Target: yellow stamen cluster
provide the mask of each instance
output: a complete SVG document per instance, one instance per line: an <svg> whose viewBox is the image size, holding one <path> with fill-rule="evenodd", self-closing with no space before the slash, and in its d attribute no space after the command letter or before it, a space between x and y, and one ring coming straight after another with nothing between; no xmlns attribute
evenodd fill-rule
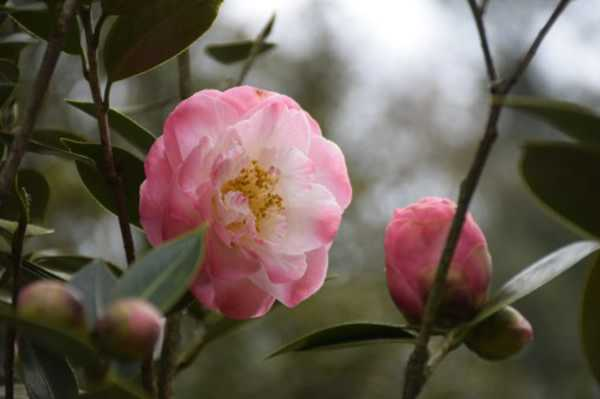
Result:
<svg viewBox="0 0 600 399"><path fill-rule="evenodd" d="M250 209L255 217L257 231L260 231L261 222L265 219L271 210L275 210L280 211L284 209L282 197L274 191L279 179L274 172L264 169L256 160L252 160L249 165L241 170L239 175L235 178L226 182L221 188L221 194L224 195L233 191L242 193L248 200Z"/></svg>

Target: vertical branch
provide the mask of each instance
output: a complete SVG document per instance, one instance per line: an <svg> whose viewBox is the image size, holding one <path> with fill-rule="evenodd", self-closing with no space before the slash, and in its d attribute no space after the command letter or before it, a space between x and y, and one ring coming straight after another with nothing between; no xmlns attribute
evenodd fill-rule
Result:
<svg viewBox="0 0 600 399"><path fill-rule="evenodd" d="M96 109L96 115L101 143L103 148L104 162L103 168L106 180L112 190L117 210L119 225L127 262L129 265L135 260L135 252L124 190L123 183L115 165L108 118L108 106L110 90L110 81L107 85L104 100L100 87L97 60L97 49L101 23L105 18L101 16L95 32L92 26L90 11L88 7L80 12L86 42L86 59L84 63L84 74L89 86Z"/></svg>
<svg viewBox="0 0 600 399"><path fill-rule="evenodd" d="M177 357L177 351L179 344L181 331L181 315L178 311L168 315L165 330L165 337L162 350L157 384L158 388L158 399L168 399L172 397L172 380L175 374ZM190 96L192 91L191 84L191 61L188 49L177 57L178 71L178 76L179 98L183 100Z"/></svg>
<svg viewBox="0 0 600 399"><path fill-rule="evenodd" d="M11 272L12 276L12 286L11 297L13 310L16 311L17 300L20 288L20 272L22 260L22 254L28 220L28 201L25 194L24 198L21 197L22 193L21 188L17 186L17 196L19 197L20 211L17 229L13 235L11 252L12 268ZM5 355L5 399L14 399L14 372L16 335L16 327L12 325L7 329Z"/></svg>
<svg viewBox="0 0 600 399"><path fill-rule="evenodd" d="M7 159L0 173L0 207L9 194L16 174L21 161L25 153L27 144L31 138L33 130L43 103L44 98L61 52L64 46L66 32L73 17L79 6L79 0L65 0L54 30L48 40L48 44L45 52L35 80L33 86L32 93L25 111L25 115L21 129L17 133L10 147Z"/></svg>
<svg viewBox="0 0 600 399"><path fill-rule="evenodd" d="M411 355L406 369L403 395L403 399L414 399L419 395L428 377L427 363L430 357L428 346L438 309L440 305L447 275L460 235L469 206L494 143L497 137L497 124L501 114L502 102L492 102L488 112L488 117L483 135L470 168L465 178L461 184L457 208L428 299L420 331L414 351ZM498 82L486 34L483 18L483 9L476 4L475 0L468 0L477 27L490 84L490 94L505 97L518 81L532 60L540 45L554 23L567 6L571 0L560 0L553 13L538 34L530 47L517 65L516 69L504 83Z"/></svg>
<svg viewBox="0 0 600 399"><path fill-rule="evenodd" d="M246 61L243 66L237 81L236 80L235 86L238 86L242 84L253 65L263 45L266 38L267 38L271 31L275 21L276 14L273 14L270 18L267 23L263 28L254 41L247 60Z"/></svg>

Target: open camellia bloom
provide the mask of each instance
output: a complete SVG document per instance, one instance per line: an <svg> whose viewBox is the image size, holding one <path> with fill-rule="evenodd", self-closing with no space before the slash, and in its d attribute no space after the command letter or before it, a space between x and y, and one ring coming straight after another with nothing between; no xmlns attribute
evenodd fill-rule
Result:
<svg viewBox="0 0 600 399"><path fill-rule="evenodd" d="M206 222L209 226L205 240L206 251L201 270L192 287L192 292L206 307L219 311L231 318L242 319L262 316L270 309L276 299L289 307L293 307L316 292L323 285L328 265L328 253L339 226L344 209L350 204L352 193L343 154L337 145L323 137L318 124L289 97L243 85L226 91L202 90L179 104L166 120L162 136L156 140L145 162L146 179L141 188L140 217L151 244L156 245Z"/></svg>
<svg viewBox="0 0 600 399"><path fill-rule="evenodd" d="M455 212L456 206L451 200L443 198L426 197L404 208L396 209L385 231L386 274L389 291L396 305L409 321L416 323L421 321L427 300ZM467 214L447 277L444 296L438 313L437 326L442 327L452 327L473 317L486 301L491 273L491 259L484 235L470 214Z"/></svg>

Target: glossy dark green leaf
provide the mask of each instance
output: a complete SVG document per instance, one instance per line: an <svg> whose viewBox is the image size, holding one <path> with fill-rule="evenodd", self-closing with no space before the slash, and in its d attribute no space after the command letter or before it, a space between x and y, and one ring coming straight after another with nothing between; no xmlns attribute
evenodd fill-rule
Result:
<svg viewBox="0 0 600 399"><path fill-rule="evenodd" d="M216 17L222 0L156 0L133 13L119 16L112 26L106 38L104 46L104 62L108 77L113 82L127 78L147 71L174 57L187 48L204 33L209 29Z"/></svg>
<svg viewBox="0 0 600 399"><path fill-rule="evenodd" d="M0 59L5 59L13 62L13 63L18 65L18 62L21 51L27 46L36 42L30 36L24 33L16 33L5 37L0 41Z"/></svg>
<svg viewBox="0 0 600 399"><path fill-rule="evenodd" d="M528 97L509 97L503 102L506 107L522 111L532 116L545 122L571 137L579 141L585 142L596 145L600 145L600 116L592 110L574 103L549 99L534 98Z"/></svg>
<svg viewBox="0 0 600 399"><path fill-rule="evenodd" d="M89 164L77 161L76 166L83 183L93 197L106 209L114 214L117 214L113 191L107 182L102 171L104 162L103 149L100 144L85 143L64 139L63 142L74 152L80 155L87 156L95 162L96 166L90 166ZM113 154L118 172L122 178L126 201L127 210L130 223L141 228L139 218L139 188L145 178L143 162L128 152L117 147L113 147Z"/></svg>
<svg viewBox="0 0 600 399"><path fill-rule="evenodd" d="M4 106L4 105L11 97L18 83L19 77L19 71L17 65L13 62L9 60L5 59L0 59L0 107Z"/></svg>
<svg viewBox="0 0 600 399"><path fill-rule="evenodd" d="M10 16L20 25L26 30L35 36L47 41L51 33L54 29L56 21L60 12L60 4L63 4L58 0L51 0L45 1L48 5L47 9L27 7L27 1L23 0L14 1L16 6L14 10L10 12ZM79 27L73 17L65 42L64 51L70 54L79 55L81 51Z"/></svg>
<svg viewBox="0 0 600 399"><path fill-rule="evenodd" d="M291 352L322 350L338 349L384 343L414 343L416 337L412 330L404 326L365 322L359 322L355 323L346 323L326 328L307 335L291 343L285 345L268 356L270 358L286 353Z"/></svg>
<svg viewBox="0 0 600 399"><path fill-rule="evenodd" d="M186 292L200 265L203 254L203 239L205 227L201 227L193 231L173 240L167 242L152 250L132 265L122 277L115 288L113 299L133 297L139 297L147 300L155 305L161 312L166 313L177 303Z"/></svg>
<svg viewBox="0 0 600 399"><path fill-rule="evenodd" d="M48 130L34 131L34 139L30 140L25 149L29 152L33 152L38 154L55 156L61 158L71 161L74 160L83 162L92 163L90 159L86 157L68 151L67 148L62 145L58 146L41 141L37 138L39 137L45 140L45 136L52 132L58 133L60 131ZM0 132L0 141L6 145L10 145L14 139L14 135L6 132ZM65 131L61 133L68 134Z"/></svg>
<svg viewBox="0 0 600 399"><path fill-rule="evenodd" d="M67 356L75 363L81 365L95 365L99 359L98 353L90 341L89 337L82 332L77 332L69 330L63 330L51 325L46 324L39 320L33 320L21 318L15 315L10 305L0 302L0 322L16 325L19 332L22 336L27 338L54 353Z"/></svg>
<svg viewBox="0 0 600 399"><path fill-rule="evenodd" d="M92 328L97 320L102 314L104 310L111 300L111 295L117 281L116 277L107 267L102 261L94 261L88 265L73 276L69 284L78 289L83 294L82 302L85 311L86 321L89 327Z"/></svg>
<svg viewBox="0 0 600 399"><path fill-rule="evenodd" d="M34 222L43 222L50 194L50 188L44 176L35 170L27 169L21 169L18 173L17 178L19 186L23 188L27 193L29 197L29 209L30 219ZM8 197L0 209L0 218L11 220L18 220L20 205L16 195L13 195Z"/></svg>
<svg viewBox="0 0 600 399"><path fill-rule="evenodd" d="M542 258L513 277L498 290L490 299L474 319L468 323L468 328L473 326L484 320L506 306L509 305L539 289L572 267L591 254L600 249L600 243L593 241L580 241L568 245Z"/></svg>
<svg viewBox="0 0 600 399"><path fill-rule="evenodd" d="M590 368L596 380L600 383L600 317L598 317L598 311L600 308L600 256L596 255L584 290L581 312L581 321L580 330L583 353L587 359Z"/></svg>
<svg viewBox="0 0 600 399"><path fill-rule="evenodd" d="M110 127L120 134L124 139L144 154L148 153L149 150L155 139L151 132L142 127L129 117L111 108L108 112L108 115ZM72 100L66 100L68 104L69 104L95 118L95 104L88 102L84 102Z"/></svg>
<svg viewBox="0 0 600 399"><path fill-rule="evenodd" d="M84 267L97 260L101 261L104 264L110 269L112 273L118 276L123 272L122 268L112 263L102 260L80 255L66 255L48 256L35 254L30 257L30 261L41 267L51 270L63 273L72 274L79 272Z"/></svg>
<svg viewBox="0 0 600 399"><path fill-rule="evenodd" d="M106 13L111 15L115 15L128 14L133 13L148 5L148 4L157 0L101 0L102 10Z"/></svg>
<svg viewBox="0 0 600 399"><path fill-rule="evenodd" d="M206 49L207 54L217 61L226 64L230 64L244 60L249 57L254 41L243 41L232 43L215 44L207 46ZM263 54L273 49L276 45L274 43L266 42L263 43L258 51L258 55Z"/></svg>
<svg viewBox="0 0 600 399"><path fill-rule="evenodd" d="M600 180L600 149L570 143L548 142L526 144L521 165L521 173L526 183L536 197L565 223L579 232L596 237L600 237L600 214L597 210L600 199L600 191L596 188Z"/></svg>
<svg viewBox="0 0 600 399"><path fill-rule="evenodd" d="M27 390L30 399L74 399L78 397L78 390L77 383L72 371L65 358L48 351L44 348L31 342L24 338L19 340L19 355L21 360L23 380Z"/></svg>

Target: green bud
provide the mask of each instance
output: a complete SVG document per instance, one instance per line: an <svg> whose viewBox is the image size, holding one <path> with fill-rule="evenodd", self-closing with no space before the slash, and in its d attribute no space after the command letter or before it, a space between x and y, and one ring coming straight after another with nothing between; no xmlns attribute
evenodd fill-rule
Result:
<svg viewBox="0 0 600 399"><path fill-rule="evenodd" d="M503 360L521 351L529 342L533 340L533 330L529 322L514 308L508 306L499 311L473 328L469 333L465 341L467 347L481 357L488 360Z"/></svg>
<svg viewBox="0 0 600 399"><path fill-rule="evenodd" d="M17 303L17 313L19 317L29 320L33 320L51 326L65 329L76 330L83 330L85 327L85 319L83 306L80 299L80 294L73 288L61 282L50 280L41 280L28 285L20 291Z"/></svg>
<svg viewBox="0 0 600 399"><path fill-rule="evenodd" d="M155 346L159 338L161 329L161 314L152 304L140 299L123 299L112 304L103 316L96 324L93 336L100 349L107 354L120 359L129 361L140 360L152 355Z"/></svg>

